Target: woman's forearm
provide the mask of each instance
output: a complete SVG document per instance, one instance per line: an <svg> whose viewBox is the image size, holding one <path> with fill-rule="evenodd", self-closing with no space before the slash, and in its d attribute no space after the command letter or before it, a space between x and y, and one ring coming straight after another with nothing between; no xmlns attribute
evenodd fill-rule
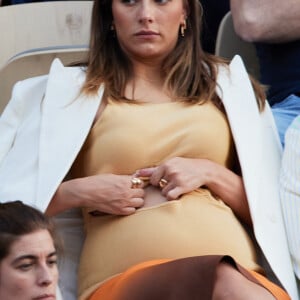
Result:
<svg viewBox="0 0 300 300"><path fill-rule="evenodd" d="M287 0L283 1L279 0L231 0L230 2L232 15L235 29L239 36L240 36L245 40L251 42L282 43L300 39L300 9L299 0Z"/></svg>
<svg viewBox="0 0 300 300"><path fill-rule="evenodd" d="M127 215L135 212L135 210L143 205L144 189L143 191L142 187L131 189L131 176L127 175L103 174L79 178L66 181L60 185L52 199L46 211L47 214L52 216L69 209L81 207L90 208L110 214L119 215Z"/></svg>
<svg viewBox="0 0 300 300"><path fill-rule="evenodd" d="M242 177L236 174L230 170L223 166L212 162L209 162L211 165L207 174L207 181L206 185L210 190L224 201L242 221L249 225L252 223L246 194Z"/></svg>
<svg viewBox="0 0 300 300"><path fill-rule="evenodd" d="M72 180L61 183L53 197L47 208L45 213L50 216L53 216L57 214L72 208L77 208L81 206L81 204L78 198L71 195L70 192L72 189L72 185L80 183L75 179L73 180Z"/></svg>

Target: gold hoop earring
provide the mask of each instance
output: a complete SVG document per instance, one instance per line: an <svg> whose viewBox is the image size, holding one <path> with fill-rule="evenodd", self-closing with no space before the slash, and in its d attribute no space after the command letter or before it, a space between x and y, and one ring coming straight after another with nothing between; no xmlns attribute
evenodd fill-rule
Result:
<svg viewBox="0 0 300 300"><path fill-rule="evenodd" d="M183 24L181 24L180 29L181 36L184 37L185 35L186 26L186 22L185 19Z"/></svg>

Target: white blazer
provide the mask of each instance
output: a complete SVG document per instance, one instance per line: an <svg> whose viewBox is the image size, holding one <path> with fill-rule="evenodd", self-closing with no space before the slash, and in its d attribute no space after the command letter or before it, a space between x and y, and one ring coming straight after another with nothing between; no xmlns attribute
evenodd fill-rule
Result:
<svg viewBox="0 0 300 300"><path fill-rule="evenodd" d="M82 145L91 127L103 94L103 86L99 89L98 94L92 97L88 97L78 94L86 75L79 67L65 68L57 58L52 65L49 75L33 78L17 83L14 88L11 100L0 118L0 202L19 199L44 211L57 188L68 172ZM239 158L253 222L256 239L272 269L293 300L298 300L297 288L288 249L280 205L278 179L281 156L281 147L270 110L268 105L263 113L259 113L251 84L240 57L236 56L228 68L220 68L218 76L218 92L224 104L230 124ZM80 215L74 211L65 213L57 217L65 243L66 250L61 272L60 286L65 300L76 300L76 269L82 243L82 226Z"/></svg>

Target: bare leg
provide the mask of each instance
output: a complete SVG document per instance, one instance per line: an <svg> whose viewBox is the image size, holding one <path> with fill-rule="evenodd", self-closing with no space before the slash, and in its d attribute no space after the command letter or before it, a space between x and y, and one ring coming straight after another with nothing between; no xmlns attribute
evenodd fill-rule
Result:
<svg viewBox="0 0 300 300"><path fill-rule="evenodd" d="M231 265L225 262L221 262L218 267L216 273L216 279L213 294L212 300L254 300L276 300L274 296L266 289L258 284L252 282L245 277Z"/></svg>

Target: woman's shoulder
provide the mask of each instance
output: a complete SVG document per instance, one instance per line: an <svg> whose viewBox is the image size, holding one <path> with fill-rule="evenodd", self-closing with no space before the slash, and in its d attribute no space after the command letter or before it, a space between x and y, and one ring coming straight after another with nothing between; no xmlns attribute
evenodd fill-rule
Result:
<svg viewBox="0 0 300 300"><path fill-rule="evenodd" d="M9 102L5 104L6 108L12 108L21 111L27 110L34 106L43 99L44 95L49 91L64 91L71 90L75 92L73 93L78 93L85 79L85 72L84 68L80 67L70 67L64 66L62 62L58 59L54 59L54 60L51 64L48 74L32 77L25 79L19 81L15 83L12 89L10 100Z"/></svg>
<svg viewBox="0 0 300 300"><path fill-rule="evenodd" d="M237 74L244 74L248 76L245 65L242 59L239 55L235 55L230 62L226 63L225 62L219 63L216 66L217 70L218 78L230 78L236 75Z"/></svg>
<svg viewBox="0 0 300 300"><path fill-rule="evenodd" d="M52 80L53 78L65 80L67 81L69 79L74 81L78 83L78 84L82 84L85 79L85 68L80 66L64 66L60 59L56 58L51 64L48 74L41 75L28 78L19 81L15 83L14 88L16 92L22 91L22 93L40 88L45 89L46 86L49 80Z"/></svg>
<svg viewBox="0 0 300 300"><path fill-rule="evenodd" d="M65 66L60 59L56 58L57 59L54 59L51 65L49 73L49 79L54 78L58 78L64 81L65 80L66 81L70 80L80 85L82 85L85 79L86 75L86 67L82 66Z"/></svg>

